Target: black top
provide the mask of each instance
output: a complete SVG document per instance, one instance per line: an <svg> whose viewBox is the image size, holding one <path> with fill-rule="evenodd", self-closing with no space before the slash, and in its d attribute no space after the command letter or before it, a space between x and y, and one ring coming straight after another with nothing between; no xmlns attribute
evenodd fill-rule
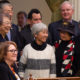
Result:
<svg viewBox="0 0 80 80"><path fill-rule="evenodd" d="M31 44L32 47L37 50L41 50L40 51L45 49L47 44L45 43L41 44L43 45L39 45L35 42L37 41L33 41Z"/></svg>
<svg viewBox="0 0 80 80"><path fill-rule="evenodd" d="M9 67L5 62L1 62L0 65L0 80L17 80L15 76L12 72Z"/></svg>

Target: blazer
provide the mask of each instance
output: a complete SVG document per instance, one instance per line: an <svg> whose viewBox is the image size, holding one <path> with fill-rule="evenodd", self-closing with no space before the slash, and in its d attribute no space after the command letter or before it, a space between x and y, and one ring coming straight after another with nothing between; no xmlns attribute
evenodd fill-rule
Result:
<svg viewBox="0 0 80 80"><path fill-rule="evenodd" d="M15 76L12 72L9 67L5 62L1 62L0 65L0 80L17 80Z"/></svg>
<svg viewBox="0 0 80 80"><path fill-rule="evenodd" d="M49 27L48 27L50 35L51 35L51 40L52 38L51 42L52 40L52 44L53 46L54 42L59 40L60 38L58 30L57 30L60 24L61 25L63 21L64 20L59 20L59 21L51 23L50 25L49 23ZM80 31L78 22L74 21L73 19L72 22L75 26L75 35L78 36L80 35Z"/></svg>
<svg viewBox="0 0 80 80"><path fill-rule="evenodd" d="M34 40L34 38L31 31L30 26L31 25L28 25L24 27L20 33L22 42L23 47L24 49L24 46L30 43Z"/></svg>

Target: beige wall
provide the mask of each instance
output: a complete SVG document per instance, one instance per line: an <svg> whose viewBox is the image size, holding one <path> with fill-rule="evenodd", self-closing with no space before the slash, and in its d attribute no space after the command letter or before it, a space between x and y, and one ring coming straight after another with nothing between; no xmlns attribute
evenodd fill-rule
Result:
<svg viewBox="0 0 80 80"><path fill-rule="evenodd" d="M16 15L18 11L26 11L28 13L32 8L36 8L40 10L43 16L43 22L48 25L51 21L51 12L45 0L9 0L13 6L14 7L14 11L13 22L16 23L17 23L16 19Z"/></svg>

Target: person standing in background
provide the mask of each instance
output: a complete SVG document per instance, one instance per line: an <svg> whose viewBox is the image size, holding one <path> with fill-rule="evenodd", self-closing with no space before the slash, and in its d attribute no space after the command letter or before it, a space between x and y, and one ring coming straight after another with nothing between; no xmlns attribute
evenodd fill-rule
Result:
<svg viewBox="0 0 80 80"><path fill-rule="evenodd" d="M19 11L17 14L17 24L19 32L25 27L27 26L27 13L23 11Z"/></svg>
<svg viewBox="0 0 80 80"><path fill-rule="evenodd" d="M50 41L52 41L52 45L53 45L55 41L60 39L59 32L57 30L60 24L61 25L64 21L69 22L70 22L75 25L75 32L74 30L75 36L79 36L80 35L80 31L78 22L72 19L72 14L73 16L74 10L73 6L69 1L65 1L61 4L60 8L61 12L62 20L57 21L50 24L49 25L48 30L49 28L49 32L51 36L52 40Z"/></svg>

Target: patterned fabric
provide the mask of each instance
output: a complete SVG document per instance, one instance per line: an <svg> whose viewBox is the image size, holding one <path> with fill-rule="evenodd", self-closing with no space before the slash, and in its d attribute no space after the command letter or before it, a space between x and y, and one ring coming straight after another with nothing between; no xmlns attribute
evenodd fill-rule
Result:
<svg viewBox="0 0 80 80"><path fill-rule="evenodd" d="M73 75L72 74L73 72L71 68L74 57L73 58L75 44L71 39L68 45L67 45L64 51L63 58L62 66L61 71L62 75L65 76L65 74ZM55 47L58 48L61 42L61 39L60 41L55 43Z"/></svg>
<svg viewBox="0 0 80 80"><path fill-rule="evenodd" d="M16 74L13 67L11 67L11 70L15 76L17 80L20 80L19 76Z"/></svg>

